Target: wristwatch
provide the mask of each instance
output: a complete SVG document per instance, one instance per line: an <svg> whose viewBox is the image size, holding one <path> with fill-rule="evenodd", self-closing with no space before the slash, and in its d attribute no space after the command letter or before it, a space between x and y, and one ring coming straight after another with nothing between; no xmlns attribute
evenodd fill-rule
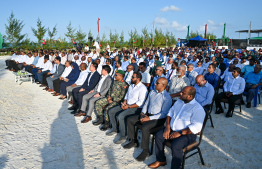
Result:
<svg viewBox="0 0 262 169"><path fill-rule="evenodd" d="M178 134L182 135L182 130L181 130L177 132L180 133Z"/></svg>

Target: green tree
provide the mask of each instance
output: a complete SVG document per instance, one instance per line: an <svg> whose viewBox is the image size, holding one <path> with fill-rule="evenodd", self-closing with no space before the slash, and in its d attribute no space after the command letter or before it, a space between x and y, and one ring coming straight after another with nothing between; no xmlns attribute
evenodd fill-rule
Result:
<svg viewBox="0 0 262 169"><path fill-rule="evenodd" d="M45 26L42 25L42 21L38 18L37 23L37 29L33 28L34 27L31 28L34 36L38 39L38 44L40 44L41 40L44 36L47 30L45 27Z"/></svg>
<svg viewBox="0 0 262 169"><path fill-rule="evenodd" d="M203 38L203 35L201 34L197 31L195 32L191 31L189 35L189 39L192 38L197 37L195 36L199 36Z"/></svg>
<svg viewBox="0 0 262 169"><path fill-rule="evenodd" d="M122 30L120 37L120 42L123 43L124 43L124 31Z"/></svg>
<svg viewBox="0 0 262 169"><path fill-rule="evenodd" d="M155 31L155 32L154 46L165 46L166 42L166 40L165 42L166 38L161 29L156 28Z"/></svg>
<svg viewBox="0 0 262 169"><path fill-rule="evenodd" d="M211 33L207 33L206 38L209 39L216 39L217 37L215 34Z"/></svg>
<svg viewBox="0 0 262 169"><path fill-rule="evenodd" d="M143 27L145 28L142 28L141 33L142 31L142 38L144 41L144 46L149 46L151 43L152 42L150 36L148 32L148 28L147 27Z"/></svg>
<svg viewBox="0 0 262 169"><path fill-rule="evenodd" d="M21 21L17 19L14 18L14 15L12 11L11 14L9 18L8 19L8 24L5 24L6 32L6 34L5 39L15 47L23 40L26 35L27 34L21 34L21 32L24 26L23 21Z"/></svg>
<svg viewBox="0 0 262 169"><path fill-rule="evenodd" d="M76 33L76 41L77 39L79 43L84 43L86 40L85 39L87 35L87 34L83 32L80 26L79 25L79 29Z"/></svg>
<svg viewBox="0 0 262 169"><path fill-rule="evenodd" d="M54 28L53 26L53 30L51 32L48 27L48 35L50 39L50 42L52 40L55 35L56 37L57 31L56 26L57 26L56 24Z"/></svg>
<svg viewBox="0 0 262 169"><path fill-rule="evenodd" d="M68 26L67 27L67 33L65 33L65 35L69 40L69 42L72 42L72 39L74 39L76 35L75 34L76 29L73 28L71 24L71 21L70 21Z"/></svg>

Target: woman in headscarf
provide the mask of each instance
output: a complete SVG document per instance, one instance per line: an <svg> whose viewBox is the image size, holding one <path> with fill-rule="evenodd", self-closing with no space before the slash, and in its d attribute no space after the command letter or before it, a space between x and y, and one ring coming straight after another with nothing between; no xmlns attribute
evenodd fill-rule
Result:
<svg viewBox="0 0 262 169"><path fill-rule="evenodd" d="M71 85L75 83L75 82L78 78L80 73L79 67L78 67L77 63L72 62L71 64L72 70L69 75L65 78L63 80L60 85L60 88L56 90L59 90L55 92L60 92L61 94L60 98L58 99L65 99L67 97L66 94L66 87Z"/></svg>
<svg viewBox="0 0 262 169"><path fill-rule="evenodd" d="M158 66L162 66L162 64L160 60L159 62L159 57L157 56L155 56L155 60L154 67L153 66L152 70L150 74L152 74L150 75L154 77L155 75L155 70Z"/></svg>

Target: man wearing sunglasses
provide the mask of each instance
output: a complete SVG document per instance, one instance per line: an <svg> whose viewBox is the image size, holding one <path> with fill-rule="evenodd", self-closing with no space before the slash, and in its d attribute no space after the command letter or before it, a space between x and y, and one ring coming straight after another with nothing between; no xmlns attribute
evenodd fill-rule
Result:
<svg viewBox="0 0 262 169"><path fill-rule="evenodd" d="M164 71L162 67L161 66L157 66L159 67L156 67L155 71L156 75L153 80L150 87L150 90L154 90L155 88L155 84L157 80L161 77L165 77L165 75L163 73Z"/></svg>

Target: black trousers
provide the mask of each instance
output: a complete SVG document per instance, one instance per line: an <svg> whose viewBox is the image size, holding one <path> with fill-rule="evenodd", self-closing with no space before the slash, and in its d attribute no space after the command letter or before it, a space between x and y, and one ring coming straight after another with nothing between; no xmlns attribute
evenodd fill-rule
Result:
<svg viewBox="0 0 262 169"><path fill-rule="evenodd" d="M11 60L13 61L9 61L9 66L8 67L10 70L13 69L16 64L15 61Z"/></svg>
<svg viewBox="0 0 262 169"><path fill-rule="evenodd" d="M239 99L241 99L241 95L233 95L229 97L226 96L225 92L221 92L223 93L220 93L216 96L215 101L216 107L222 109L221 103L221 99L227 98L229 103L228 103L229 105L228 112L230 112L234 110L235 105L235 101Z"/></svg>
<svg viewBox="0 0 262 169"><path fill-rule="evenodd" d="M9 67L9 63L13 60L6 60L5 63L6 61L6 66Z"/></svg>
<svg viewBox="0 0 262 169"><path fill-rule="evenodd" d="M149 144L150 132L149 132L151 129L159 127L164 125L166 118L161 119L151 120L143 124L142 125L142 137L141 148L145 150L149 150ZM127 117L128 134L128 138L132 139L136 139L137 137L136 133L135 132L135 125L137 124L141 124L140 119L140 115L134 115L128 118Z"/></svg>
<svg viewBox="0 0 262 169"><path fill-rule="evenodd" d="M13 67L15 70L16 73L18 70L22 70L24 66L23 67L23 63L17 63L19 64L14 64L14 67Z"/></svg>
<svg viewBox="0 0 262 169"><path fill-rule="evenodd" d="M26 68L26 72L27 71L30 73L32 73L33 66L29 66Z"/></svg>
<svg viewBox="0 0 262 169"><path fill-rule="evenodd" d="M195 134L183 135L179 137L172 140L166 140L163 136L163 135L165 128L163 128L163 129L157 132L155 136L155 152L157 161L161 162L165 162L166 161L166 157L164 153L164 150L166 141L172 141L171 147L172 153L172 157L171 168L174 169L180 169L183 159L183 149L194 142L196 140L196 136ZM172 130L171 131L172 133Z"/></svg>
<svg viewBox="0 0 262 169"><path fill-rule="evenodd" d="M64 80L57 79L53 81L53 84L54 90L56 93L60 93L61 85L61 84L63 81Z"/></svg>
<svg viewBox="0 0 262 169"><path fill-rule="evenodd" d="M87 90L80 92L78 91L82 88L80 87L76 87L78 88L74 88L72 91L73 99L73 103L76 108L77 106L77 109L80 109L82 104L83 97L84 95L89 93L90 91L91 90Z"/></svg>
<svg viewBox="0 0 262 169"><path fill-rule="evenodd" d="M48 72L47 72L43 73L43 75L42 84L47 86L48 84L46 78L52 76L52 74L49 74L48 76Z"/></svg>

